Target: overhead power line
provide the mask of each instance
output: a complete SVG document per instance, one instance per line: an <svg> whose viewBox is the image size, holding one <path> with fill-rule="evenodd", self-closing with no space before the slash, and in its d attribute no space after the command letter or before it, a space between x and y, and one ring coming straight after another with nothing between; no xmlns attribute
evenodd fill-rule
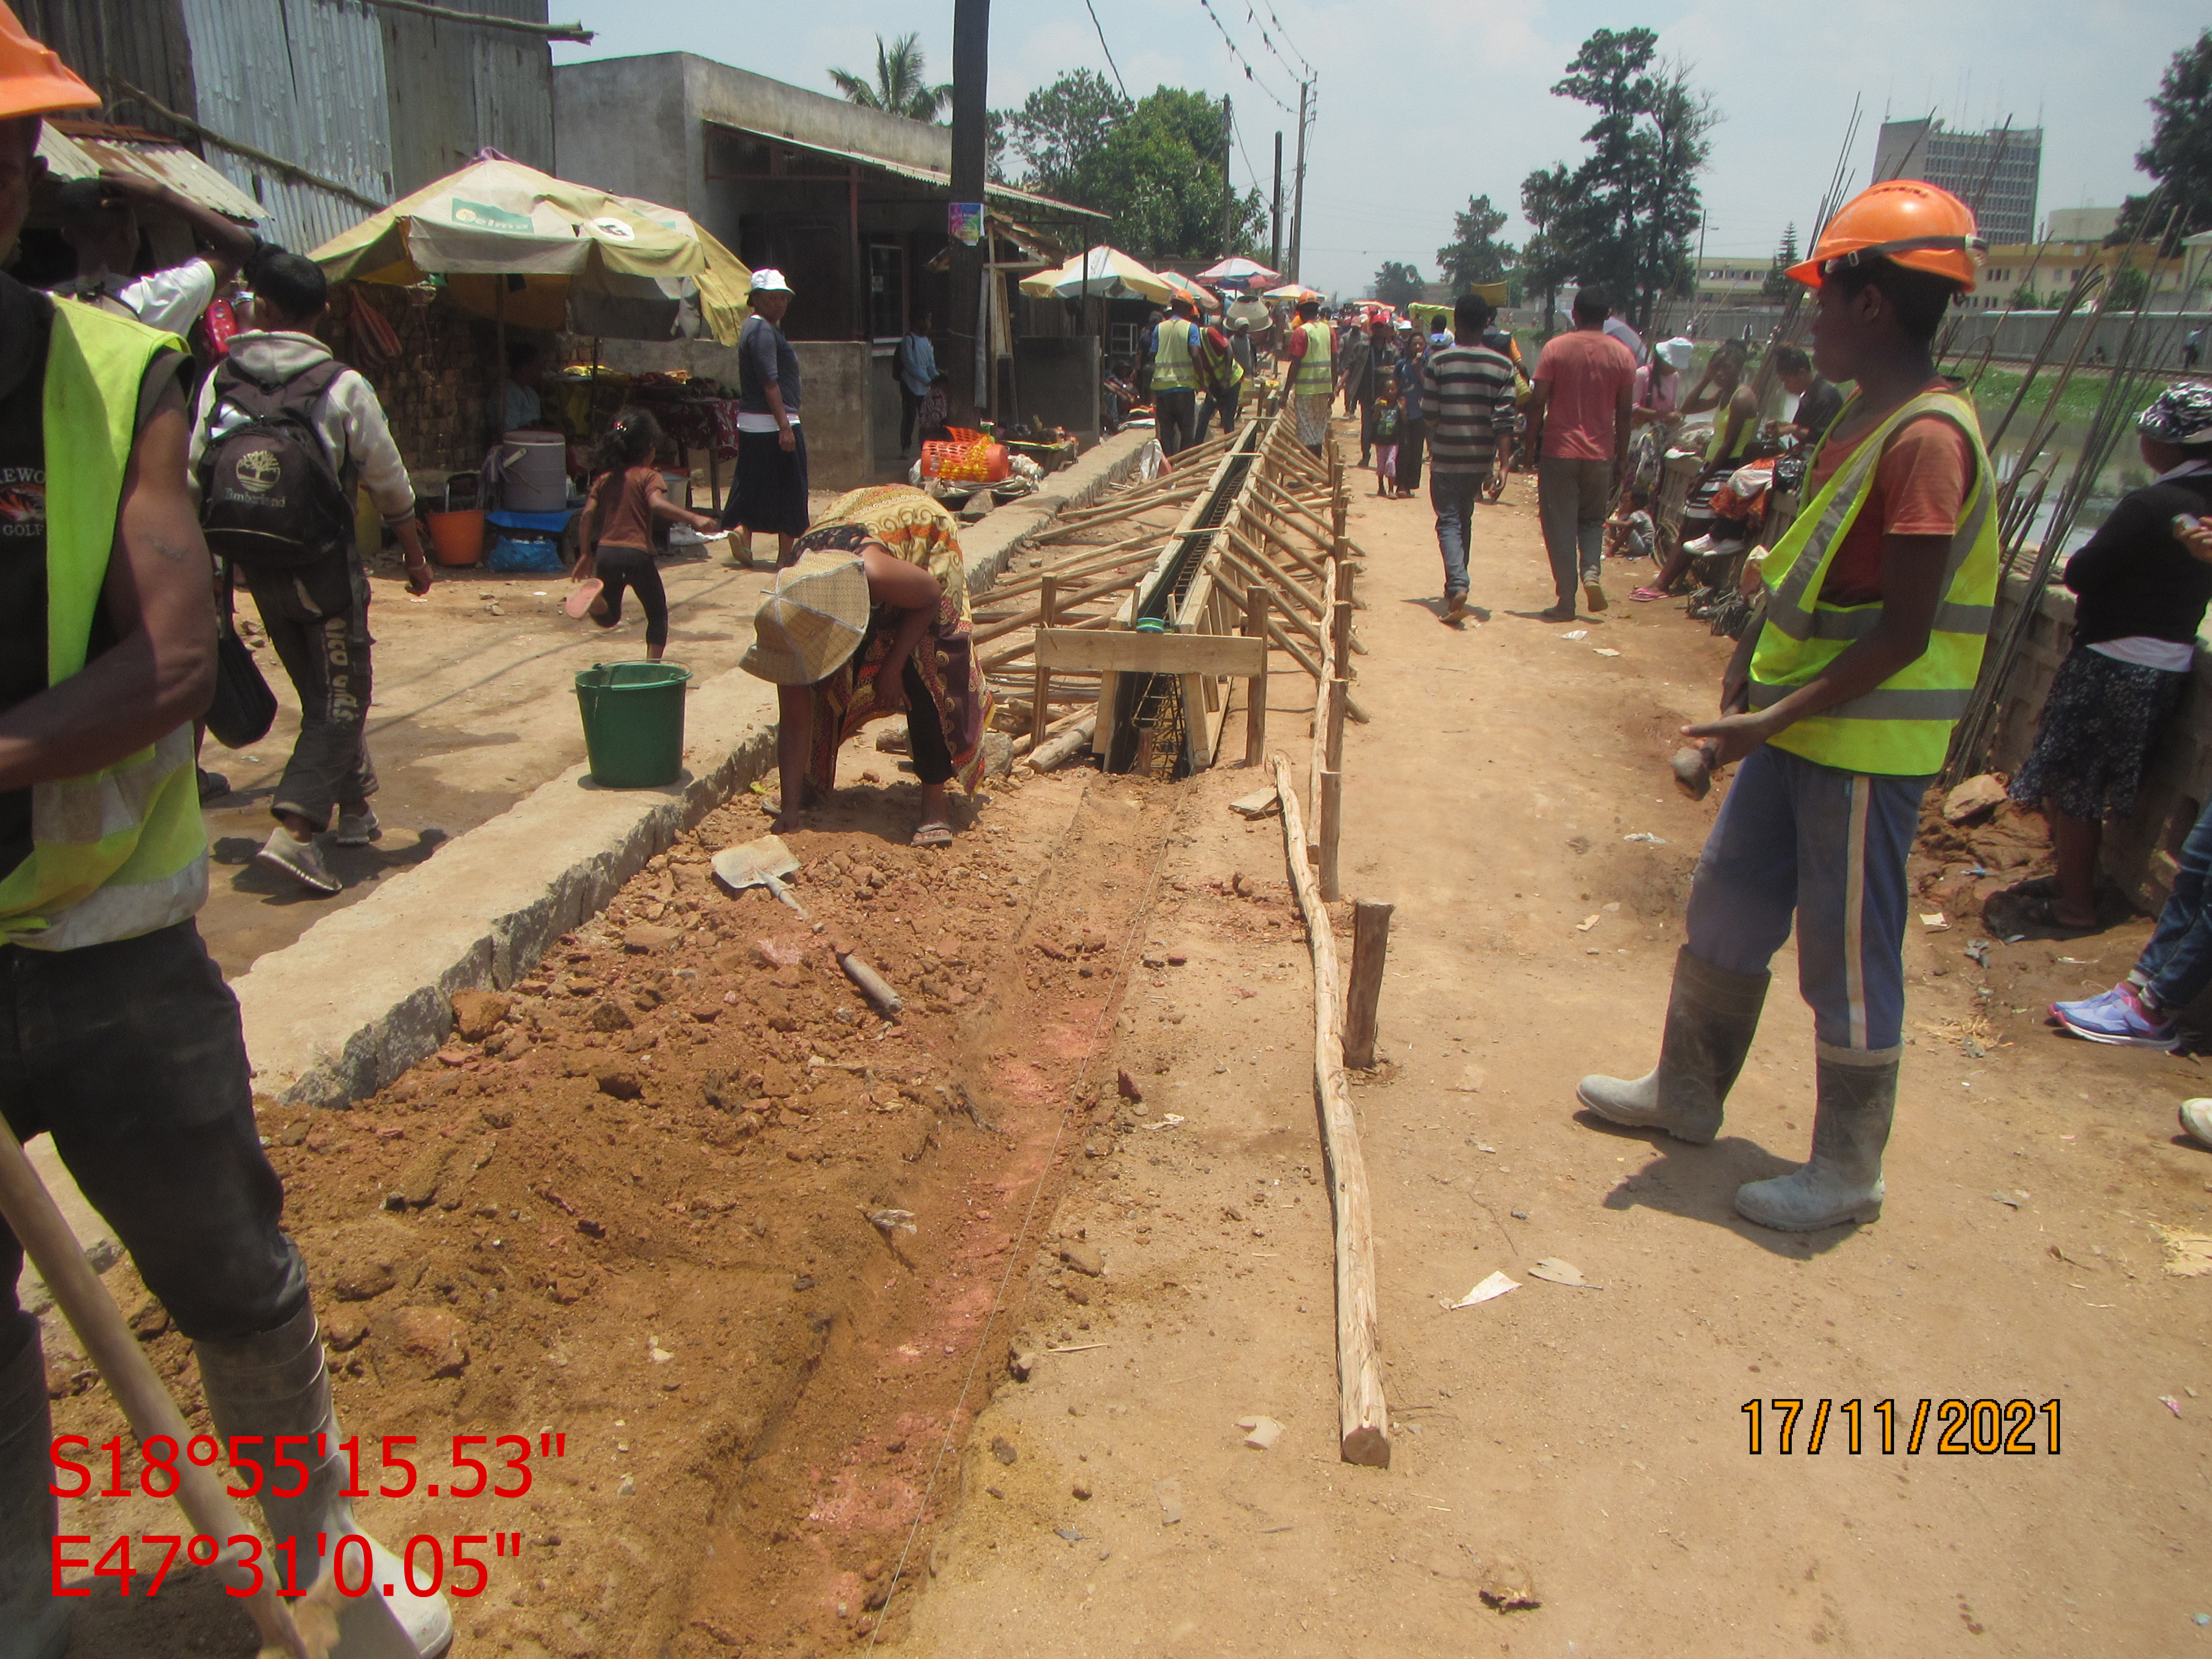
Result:
<svg viewBox="0 0 2212 1659"><path fill-rule="evenodd" d="M1313 78L1310 64L1303 69L1293 65L1276 46L1275 40L1265 26L1261 24L1250 0L1247 0L1248 17L1270 54L1297 80L1303 82ZM1279 20L1274 18L1273 9L1268 7L1268 16L1275 21L1278 32L1281 30ZM1304 63L1303 56L1292 47L1293 54ZM1285 35L1285 44L1289 44Z"/></svg>
<svg viewBox="0 0 2212 1659"><path fill-rule="evenodd" d="M1115 80L1117 87L1125 99L1128 97L1126 87L1106 40L1092 0L1084 0L1089 13L1103 53Z"/></svg>
<svg viewBox="0 0 2212 1659"><path fill-rule="evenodd" d="M1260 81L1249 59L1237 45L1214 9L1211 0L1198 0L1200 5L1220 33L1234 62L1242 69L1247 81L1286 114L1294 114L1292 108L1266 83Z"/></svg>

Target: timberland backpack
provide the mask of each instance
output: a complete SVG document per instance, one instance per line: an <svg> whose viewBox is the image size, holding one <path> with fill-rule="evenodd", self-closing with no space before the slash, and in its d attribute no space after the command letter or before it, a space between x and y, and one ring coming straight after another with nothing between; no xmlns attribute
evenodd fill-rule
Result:
<svg viewBox="0 0 2212 1659"><path fill-rule="evenodd" d="M328 359L282 381L264 382L248 377L228 360L216 370L214 408L231 407L246 416L244 422L208 442L198 468L203 526L210 550L248 571L296 570L324 562L341 552L354 534L351 505L313 422L313 411L344 365Z"/></svg>

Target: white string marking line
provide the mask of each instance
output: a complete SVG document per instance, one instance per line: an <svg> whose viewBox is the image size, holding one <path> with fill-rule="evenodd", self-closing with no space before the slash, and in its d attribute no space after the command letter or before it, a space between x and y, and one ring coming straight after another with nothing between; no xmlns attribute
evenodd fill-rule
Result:
<svg viewBox="0 0 2212 1659"><path fill-rule="evenodd" d="M988 1313L963 1386L949 1415L945 1434L921 1492L916 1513L869 1636L866 1651L872 1653L902 1579L943 1464L951 1449L960 1419L1012 1276L1024 1255L1023 1247L1045 1182L1049 1178L1073 1109L1079 1097L1108 1024L1126 994L1127 963L1137 945L1165 860L1176 844L1174 833L1190 809L1188 799L1176 807L1158 856L1150 874L1117 963L1113 993L1104 1001L1090 1044L1066 1097L1066 1103L1010 1249L1007 1266ZM1091 785L1087 785L1059 845L1064 847L1088 802Z"/></svg>

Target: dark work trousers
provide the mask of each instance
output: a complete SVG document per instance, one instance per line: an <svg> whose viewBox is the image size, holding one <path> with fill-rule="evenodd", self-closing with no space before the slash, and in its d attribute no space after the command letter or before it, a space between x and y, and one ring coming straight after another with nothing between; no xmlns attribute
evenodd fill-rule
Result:
<svg viewBox="0 0 2212 1659"><path fill-rule="evenodd" d="M1372 395L1364 392L1355 399L1353 410L1358 422L1361 447L1359 465L1364 466L1370 463L1373 444L1374 411L1375 405Z"/></svg>
<svg viewBox="0 0 2212 1659"><path fill-rule="evenodd" d="M369 594L366 573L349 553L303 571L244 573L266 632L301 701L301 727L272 801L272 811L298 813L319 829L328 827L335 805L368 799L379 787L365 738L372 695L371 638L368 620Z"/></svg>
<svg viewBox="0 0 2212 1659"><path fill-rule="evenodd" d="M953 778L955 769L939 714L915 663L910 656L901 676L908 702L907 722L910 755L917 778L926 785L941 785ZM933 648L926 638L919 649Z"/></svg>
<svg viewBox="0 0 2212 1659"><path fill-rule="evenodd" d="M1241 381L1224 389L1212 389L1207 392L1198 416L1194 442L1204 442L1212 420L1218 413L1224 434L1233 431L1237 418L1243 385Z"/></svg>
<svg viewBox="0 0 2212 1659"><path fill-rule="evenodd" d="M897 386L901 406L900 448L902 455L908 451L913 441L915 423L922 396L911 391L902 380Z"/></svg>
<svg viewBox="0 0 2212 1659"><path fill-rule="evenodd" d="M650 550L624 544L601 543L595 550L593 571L604 585L602 595L606 612L594 618L602 628L611 629L621 621L623 595L625 586L634 588L647 619L646 642L649 651L665 649L669 632L669 612L662 579Z"/></svg>
<svg viewBox="0 0 2212 1659"><path fill-rule="evenodd" d="M1197 393L1190 387L1157 390L1153 398L1158 440L1164 455L1172 456L1193 444Z"/></svg>
<svg viewBox="0 0 2212 1659"><path fill-rule="evenodd" d="M1425 422L1409 412L1401 423L1395 482L1400 489L1409 492L1419 489L1421 478L1425 437Z"/></svg>
<svg viewBox="0 0 2212 1659"><path fill-rule="evenodd" d="M238 1005L190 920L138 938L59 952L0 945L0 1110L21 1141L45 1132L93 1207L108 1222L177 1327L194 1340L240 1337L278 1328L306 1305L308 1287L298 1252L280 1227L283 1188L258 1140ZM22 1253L13 1234L0 1224L0 1370L34 1337L38 1325L15 1301Z"/></svg>

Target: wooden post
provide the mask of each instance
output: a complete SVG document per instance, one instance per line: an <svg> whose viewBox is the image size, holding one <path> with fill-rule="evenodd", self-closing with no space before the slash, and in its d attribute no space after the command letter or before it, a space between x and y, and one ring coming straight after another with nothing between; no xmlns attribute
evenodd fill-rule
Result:
<svg viewBox="0 0 2212 1659"><path fill-rule="evenodd" d="M1340 1455L1346 1462L1387 1468L1390 1459L1389 1425L1381 1373L1370 1201L1343 1060L1337 955L1329 917L1303 857L1304 835L1289 762L1278 752L1270 759L1281 804L1290 877L1309 934L1315 989L1315 1088L1330 1186L1334 1224L1340 1409Z"/></svg>
<svg viewBox="0 0 2212 1659"><path fill-rule="evenodd" d="M1341 677L1328 682L1325 695L1325 738L1322 748L1325 771L1341 772L1343 738L1349 702L1349 683Z"/></svg>
<svg viewBox="0 0 2212 1659"><path fill-rule="evenodd" d="M1349 574L1349 565L1340 562L1337 568L1338 584L1331 623L1332 644L1331 655L1335 674L1349 678L1353 608L1352 601L1343 596L1345 584Z"/></svg>
<svg viewBox="0 0 2212 1659"><path fill-rule="evenodd" d="M1245 763L1249 767L1259 767L1264 762L1268 696L1268 678L1264 661L1261 672L1247 681L1247 741ZM1243 630L1246 635L1265 640L1267 635L1268 590L1257 581L1247 586Z"/></svg>
<svg viewBox="0 0 2212 1659"><path fill-rule="evenodd" d="M1040 653L1034 676L1033 708L1031 734L1033 746L1043 741L1048 721L1047 707L1050 680L1050 672ZM1056 625L1058 580L1055 575L1047 574L1042 583L1040 627L1048 629Z"/></svg>
<svg viewBox="0 0 2212 1659"><path fill-rule="evenodd" d="M1340 896L1340 856L1342 801L1342 774L1331 769L1322 773L1320 795L1321 825L1317 869L1321 895L1324 902L1335 902Z"/></svg>
<svg viewBox="0 0 2212 1659"><path fill-rule="evenodd" d="M1352 960L1346 991L1343 1040L1345 1065L1351 1068L1369 1069L1375 1064L1377 1009L1387 956L1389 927L1394 905L1361 899L1355 902Z"/></svg>

